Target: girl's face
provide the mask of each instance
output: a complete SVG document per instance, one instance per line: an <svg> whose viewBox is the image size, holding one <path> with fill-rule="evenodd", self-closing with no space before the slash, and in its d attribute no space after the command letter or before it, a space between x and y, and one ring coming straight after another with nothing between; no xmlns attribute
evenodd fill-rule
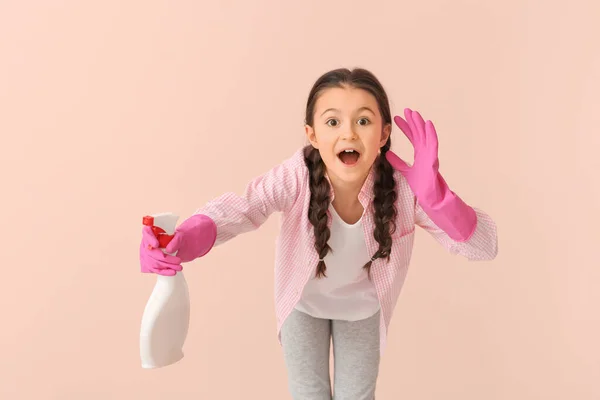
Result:
<svg viewBox="0 0 600 400"><path fill-rule="evenodd" d="M338 183L351 184L362 184L379 153L379 149L385 144L391 132L391 125L383 123L375 97L365 90L349 87L342 88L331 88L324 91L316 102L314 116L314 126L305 126L306 134L312 146L318 149L326 167L327 172L331 179Z"/></svg>

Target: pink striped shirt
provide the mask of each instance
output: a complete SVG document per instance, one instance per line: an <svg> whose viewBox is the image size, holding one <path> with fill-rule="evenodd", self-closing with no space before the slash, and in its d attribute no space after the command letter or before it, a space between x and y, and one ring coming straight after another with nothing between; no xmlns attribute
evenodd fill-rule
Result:
<svg viewBox="0 0 600 400"><path fill-rule="evenodd" d="M309 173L304 161L303 148L269 171L251 181L242 196L230 192L217 197L195 212L212 217L217 227L216 247L240 234L258 229L274 211L282 213L281 229L276 242L275 269L275 300L277 324L277 336L280 344L280 333L282 325L297 303L308 280L314 276L319 257L314 247L314 231L308 217L310 198ZM413 193L402 174L396 170L395 177L398 195L396 205L398 212L390 260L378 259L373 262L371 272L381 306L380 332L381 336L381 352L385 348L389 324L406 276L411 257L416 226L423 228L451 253L461 255L470 260L491 260L497 255L497 235L495 222L483 211L475 209L478 219L477 229L467 242L456 242L437 227L419 206ZM374 168L365 182L358 199L366 211L363 217L367 250L373 255L379 247L373 236L374 216L372 202L373 196ZM332 188L331 201L335 197Z"/></svg>

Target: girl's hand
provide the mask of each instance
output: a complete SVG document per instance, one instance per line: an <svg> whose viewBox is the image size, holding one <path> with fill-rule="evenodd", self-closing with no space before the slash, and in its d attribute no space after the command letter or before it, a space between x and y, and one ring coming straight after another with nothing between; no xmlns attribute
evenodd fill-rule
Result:
<svg viewBox="0 0 600 400"><path fill-rule="evenodd" d="M143 226L142 231L142 237L139 252L141 272L146 273L153 273L168 276L174 276L177 272L182 271L181 258L179 257L164 253L159 247L159 243L150 226Z"/></svg>
<svg viewBox="0 0 600 400"><path fill-rule="evenodd" d="M393 117L395 122L412 144L414 148L414 162L411 167L403 160L394 153L389 150L386 154L386 158L395 169L400 171L407 180L416 197L422 202L428 204L438 201L441 197L440 189L438 179L439 179L438 140L436 131L433 123L429 120L425 122L419 113L408 108L404 109L405 120L398 116Z"/></svg>

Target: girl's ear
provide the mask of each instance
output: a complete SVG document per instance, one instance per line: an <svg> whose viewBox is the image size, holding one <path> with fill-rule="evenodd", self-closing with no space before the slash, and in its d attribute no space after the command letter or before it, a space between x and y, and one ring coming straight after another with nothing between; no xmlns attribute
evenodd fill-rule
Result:
<svg viewBox="0 0 600 400"><path fill-rule="evenodd" d="M380 143L380 148L384 146L389 138L391 133L391 124L386 124L383 129L382 132L382 137Z"/></svg>
<svg viewBox="0 0 600 400"><path fill-rule="evenodd" d="M314 128L309 125L305 124L305 132L308 139L311 144L314 148L318 149L318 144Z"/></svg>

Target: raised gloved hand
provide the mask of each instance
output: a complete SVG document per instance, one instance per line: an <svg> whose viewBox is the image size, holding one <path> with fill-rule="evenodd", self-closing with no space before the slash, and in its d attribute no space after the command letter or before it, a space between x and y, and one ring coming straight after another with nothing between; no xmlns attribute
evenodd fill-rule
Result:
<svg viewBox="0 0 600 400"><path fill-rule="evenodd" d="M197 214L189 218L177 227L172 238L164 248L164 253L161 249L161 244L150 226L143 226L142 235L142 241L140 247L140 257L141 271L145 273L155 273L167 276L172 276L182 270L182 263L191 261L208 253L214 244L216 239L216 226L212 219L205 215Z"/></svg>
<svg viewBox="0 0 600 400"><path fill-rule="evenodd" d="M439 172L438 147L438 140L435 128L431 121L425 122L419 113L406 108L404 112L406 121L399 116L395 116L394 120L398 127L402 130L414 147L414 164L410 166L391 151L386 152L386 158L394 168L402 173L415 195L419 204L437 226L449 235L455 241L465 241L469 239L475 230L477 223L477 217L475 211L450 190L447 184Z"/></svg>

